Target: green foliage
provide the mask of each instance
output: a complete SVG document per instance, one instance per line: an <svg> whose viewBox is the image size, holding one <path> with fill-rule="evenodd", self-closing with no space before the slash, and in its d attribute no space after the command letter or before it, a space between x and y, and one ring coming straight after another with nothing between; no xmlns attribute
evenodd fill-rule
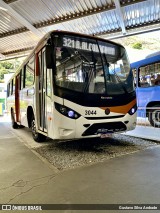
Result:
<svg viewBox="0 0 160 213"><path fill-rule="evenodd" d="M5 68L6 69L14 69L14 67L13 63L12 63L5 61L3 62L1 62L1 66Z"/></svg>
<svg viewBox="0 0 160 213"><path fill-rule="evenodd" d="M17 59L9 61L4 61L0 62L0 82L3 82L4 80L4 74L12 73L20 66L21 62Z"/></svg>
<svg viewBox="0 0 160 213"><path fill-rule="evenodd" d="M28 86L34 85L33 84L34 80L34 76L32 72L31 74L28 70L26 73L25 85Z"/></svg>
<svg viewBox="0 0 160 213"><path fill-rule="evenodd" d="M14 71L13 70L14 67L13 64L7 61L2 61L4 62L0 62L0 82L3 82L4 80L4 74L6 74L10 73L10 70Z"/></svg>
<svg viewBox="0 0 160 213"><path fill-rule="evenodd" d="M135 49L142 49L142 43L138 42L135 43L131 46Z"/></svg>
<svg viewBox="0 0 160 213"><path fill-rule="evenodd" d="M0 79L2 82L4 78L4 74L7 74L9 72L3 68L1 69L0 67Z"/></svg>

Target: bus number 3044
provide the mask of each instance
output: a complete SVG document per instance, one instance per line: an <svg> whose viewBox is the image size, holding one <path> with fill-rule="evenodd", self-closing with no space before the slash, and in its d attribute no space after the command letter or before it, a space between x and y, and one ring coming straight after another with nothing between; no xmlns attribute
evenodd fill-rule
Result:
<svg viewBox="0 0 160 213"><path fill-rule="evenodd" d="M95 110L85 110L85 115L96 115L97 113L97 111Z"/></svg>

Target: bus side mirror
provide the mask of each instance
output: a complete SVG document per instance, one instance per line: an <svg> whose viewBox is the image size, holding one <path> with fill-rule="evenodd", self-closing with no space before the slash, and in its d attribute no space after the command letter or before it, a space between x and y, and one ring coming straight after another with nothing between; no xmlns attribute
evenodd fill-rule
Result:
<svg viewBox="0 0 160 213"><path fill-rule="evenodd" d="M54 52L54 48L52 46L48 45L46 47L46 55L45 53L46 61L46 67L49 69L51 69L55 67L55 63Z"/></svg>

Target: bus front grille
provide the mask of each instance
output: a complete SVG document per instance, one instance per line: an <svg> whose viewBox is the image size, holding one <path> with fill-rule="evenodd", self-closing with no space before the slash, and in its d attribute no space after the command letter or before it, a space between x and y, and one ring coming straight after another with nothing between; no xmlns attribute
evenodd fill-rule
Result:
<svg viewBox="0 0 160 213"><path fill-rule="evenodd" d="M125 131L127 129L125 124L122 122L110 122L106 123L98 123L91 125L87 130L86 129L82 135L83 136L96 135L101 133L102 134L112 133L117 132Z"/></svg>

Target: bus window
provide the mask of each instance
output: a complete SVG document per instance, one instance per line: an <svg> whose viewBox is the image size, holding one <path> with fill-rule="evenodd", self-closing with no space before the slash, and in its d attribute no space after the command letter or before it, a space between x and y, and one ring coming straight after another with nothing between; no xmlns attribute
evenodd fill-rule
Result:
<svg viewBox="0 0 160 213"><path fill-rule="evenodd" d="M42 58L41 54L42 56L42 52L41 50L38 54L38 60L39 74L39 89L43 88L42 87L42 84L43 78L41 70L42 70L42 61L41 56Z"/></svg>
<svg viewBox="0 0 160 213"><path fill-rule="evenodd" d="M7 97L11 96L10 95L10 82L7 86Z"/></svg>
<svg viewBox="0 0 160 213"><path fill-rule="evenodd" d="M34 57L32 57L26 65L25 68L25 87L27 87L33 85L34 81Z"/></svg>
<svg viewBox="0 0 160 213"><path fill-rule="evenodd" d="M41 60L42 65L41 70L42 68L41 73L42 71L43 81L42 82L44 90L46 87L46 66L45 55L45 51L46 50L42 49L41 57L42 61Z"/></svg>
<svg viewBox="0 0 160 213"><path fill-rule="evenodd" d="M11 84L11 94L10 92L11 95L15 94L15 78L13 78Z"/></svg>
<svg viewBox="0 0 160 213"><path fill-rule="evenodd" d="M23 77L23 69L21 69L20 74L20 82L19 89L22 90L23 88L24 83L23 82L24 78Z"/></svg>
<svg viewBox="0 0 160 213"><path fill-rule="evenodd" d="M160 85L160 68L159 63L154 63L156 64L150 64L143 67L140 67L139 70L139 79L140 87L147 87Z"/></svg>
<svg viewBox="0 0 160 213"><path fill-rule="evenodd" d="M51 97L51 87L50 76L50 72L46 72L46 92L48 97Z"/></svg>
<svg viewBox="0 0 160 213"><path fill-rule="evenodd" d="M9 94L11 97L12 91L12 82L10 82L10 85L9 90L10 88Z"/></svg>

